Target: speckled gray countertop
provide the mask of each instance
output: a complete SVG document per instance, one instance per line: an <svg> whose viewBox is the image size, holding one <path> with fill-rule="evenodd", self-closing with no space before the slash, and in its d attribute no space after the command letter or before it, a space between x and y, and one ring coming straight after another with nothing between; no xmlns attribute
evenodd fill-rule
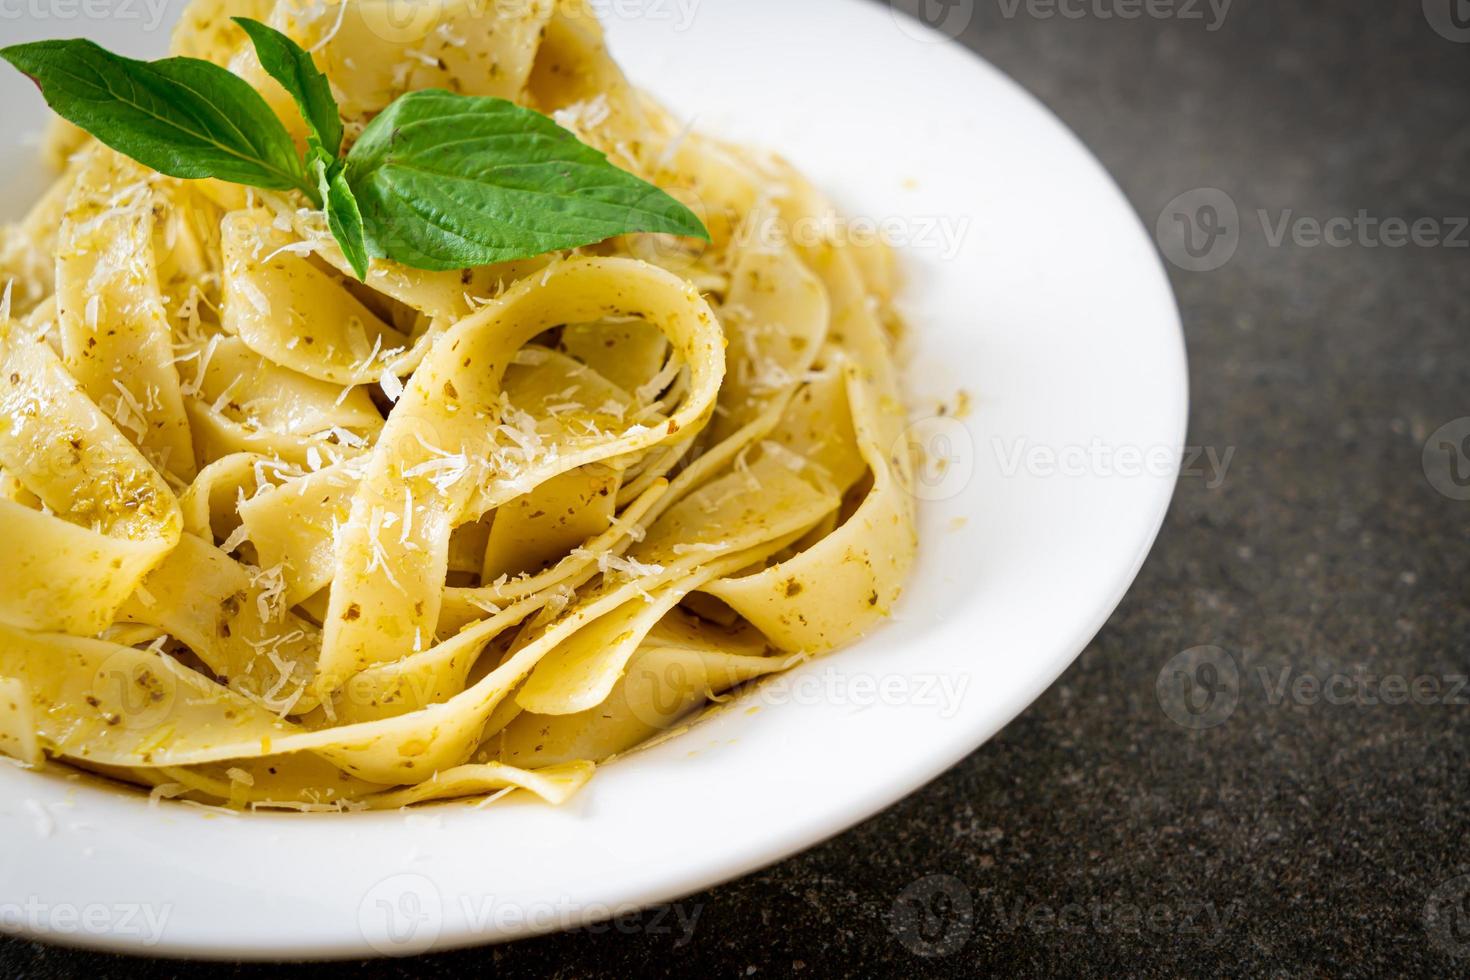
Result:
<svg viewBox="0 0 1470 980"><path fill-rule="evenodd" d="M1470 33L1448 17L1453 1L1209 0L924 0L969 20L961 38L1046 101L1097 152L1151 228L1191 217L1202 235L1234 206L1238 237L1196 239L1197 261L1214 271L1170 269L1188 334L1194 404L1191 443L1234 455L1225 481L1186 476L1158 544L1125 602L1080 659L1023 717L941 779L880 816L797 859L683 902L672 914L498 948L381 964L279 968L306 976L929 975L1470 975L1470 687L1457 689L1470 666L1470 500L1470 319ZM195 970L1 941L0 976L145 976ZM1191 676L1218 696L1203 714L1168 715L1172 686ZM1312 222L1321 223L1337 244L1318 242Z"/></svg>

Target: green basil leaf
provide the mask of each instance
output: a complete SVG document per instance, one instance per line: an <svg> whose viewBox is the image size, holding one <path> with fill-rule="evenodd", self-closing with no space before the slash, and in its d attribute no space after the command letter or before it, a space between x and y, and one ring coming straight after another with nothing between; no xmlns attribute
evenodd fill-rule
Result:
<svg viewBox="0 0 1470 980"><path fill-rule="evenodd" d="M607 158L543 115L501 99L462 96L439 90L424 90L400 97L370 123L349 154L348 179L365 219L370 253L418 268L441 271L526 258L634 232L654 232L708 239L708 232L696 216L667 193L608 162Z"/></svg>
<svg viewBox="0 0 1470 980"><path fill-rule="evenodd" d="M309 53L288 36L258 21L244 17L234 17L234 21L247 33L266 72L291 95L308 127L311 140L331 161L339 154L344 133L340 112L327 78L318 68Z"/></svg>
<svg viewBox="0 0 1470 980"><path fill-rule="evenodd" d="M342 167L328 168L323 162L317 164L320 192L324 202L329 228L359 280L364 281L369 269L370 259L365 238L363 219Z"/></svg>
<svg viewBox="0 0 1470 980"><path fill-rule="evenodd" d="M149 63L118 56L87 40L25 43L0 50L0 56L36 81L51 108L107 145L161 173L184 179L214 178L274 190L301 189L315 195L289 134L262 98L248 83L215 64L196 59L175 58Z"/></svg>

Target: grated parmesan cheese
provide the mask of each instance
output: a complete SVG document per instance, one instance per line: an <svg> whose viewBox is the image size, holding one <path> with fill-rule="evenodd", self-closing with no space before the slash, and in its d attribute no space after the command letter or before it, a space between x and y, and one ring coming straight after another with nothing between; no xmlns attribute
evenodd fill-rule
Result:
<svg viewBox="0 0 1470 980"><path fill-rule="evenodd" d="M232 783L236 783L246 786L254 786L255 780L253 776L245 770L237 767L232 767L226 770L226 776L230 779Z"/></svg>
<svg viewBox="0 0 1470 980"><path fill-rule="evenodd" d="M609 552L591 552L584 548L578 548L571 552L571 556L595 561L599 571L605 574L614 572L634 577L652 577L664 574L665 568L661 565L644 563Z"/></svg>
<svg viewBox="0 0 1470 980"><path fill-rule="evenodd" d="M161 783L150 789L148 806L156 809L161 801L174 799L183 794L189 792L189 788L183 784L175 783Z"/></svg>
<svg viewBox="0 0 1470 980"><path fill-rule="evenodd" d="M404 392L404 385L395 372L386 369L378 380L385 396L390 403L396 403Z"/></svg>

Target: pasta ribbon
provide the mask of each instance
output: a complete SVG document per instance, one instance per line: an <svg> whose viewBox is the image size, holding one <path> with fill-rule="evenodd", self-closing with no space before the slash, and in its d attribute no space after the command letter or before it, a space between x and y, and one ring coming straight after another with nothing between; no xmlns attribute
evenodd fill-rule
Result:
<svg viewBox="0 0 1470 980"><path fill-rule="evenodd" d="M28 628L90 634L109 626L121 605L136 591L144 576L167 556L180 539L182 522L178 501L163 478L80 387L47 344L25 334L12 322L0 325L0 466L35 498L41 510L11 501L0 501L0 524L12 549L8 560L0 565L0 621Z"/></svg>

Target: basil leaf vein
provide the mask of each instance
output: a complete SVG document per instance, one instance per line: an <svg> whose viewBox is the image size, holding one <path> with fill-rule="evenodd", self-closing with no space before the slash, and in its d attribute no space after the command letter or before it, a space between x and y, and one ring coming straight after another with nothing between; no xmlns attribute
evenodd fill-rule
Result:
<svg viewBox="0 0 1470 980"><path fill-rule="evenodd" d="M704 226L685 206L661 190L612 164L604 155L546 117L502 99L461 96L437 89L405 94L371 122L349 154L349 181L366 221L370 253L421 268L443 270L515 260L594 243L621 234L647 231L708 239Z"/></svg>

